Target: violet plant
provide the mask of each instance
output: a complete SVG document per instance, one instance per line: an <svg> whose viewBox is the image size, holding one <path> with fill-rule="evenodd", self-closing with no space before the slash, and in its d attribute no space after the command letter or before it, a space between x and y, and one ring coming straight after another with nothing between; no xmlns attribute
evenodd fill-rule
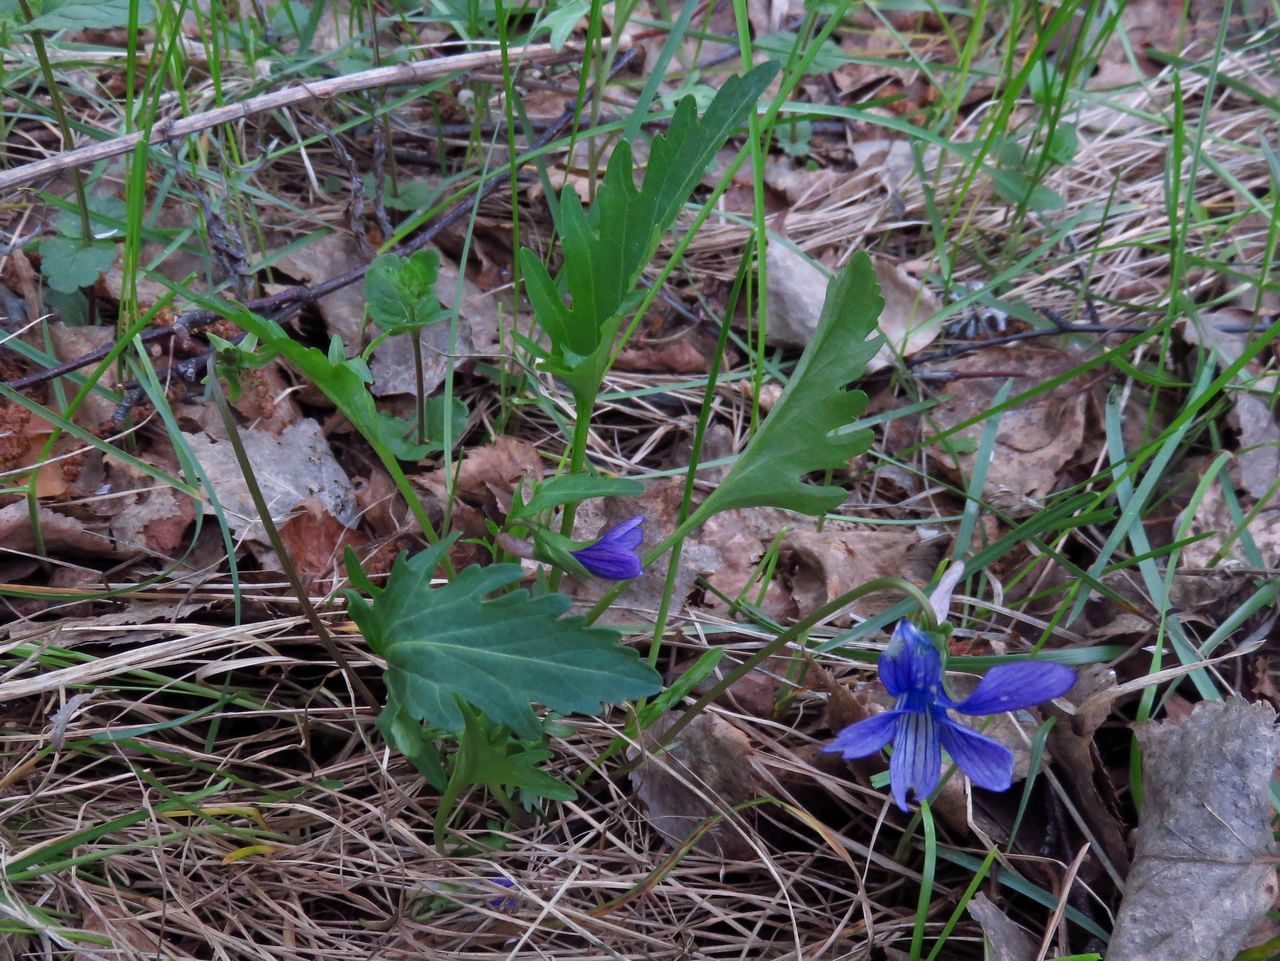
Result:
<svg viewBox="0 0 1280 961"><path fill-rule="evenodd" d="M535 254L524 249L519 256L542 341L521 340L539 368L567 385L575 402L567 472L516 492L504 522L490 526L495 563L453 571L448 550L458 535L437 538L416 496L408 499L433 545L411 558L398 557L385 581L375 585L352 551L347 556L349 610L374 654L386 663L387 703L378 720L379 731L438 789L436 840L443 850L449 814L472 785L484 785L509 810L572 797L574 788L548 774L549 738L562 731L564 715L654 695L663 688L657 671L621 642L621 632L592 623L615 594L611 591L587 618L568 616L571 600L556 590L560 573L618 581L620 587L717 512L750 506L771 506L817 516L835 508L847 496L841 488L813 483L813 476L839 468L870 445L871 432L857 422L868 404L864 393L851 388L881 344L876 322L882 306L869 257L859 251L832 280L817 329L772 411L721 483L699 506L682 515L677 529L642 557L643 517L633 516L584 543L571 540L576 507L587 498L636 495L645 489L636 481L591 475L585 457L592 412L604 377L638 317L640 275L723 143L743 124L777 71L769 63L725 82L700 119L690 97L679 105L666 132L653 139L641 186L637 187L627 143L617 146L589 211L568 187L557 204L564 264L554 278ZM273 322L250 316L243 325L300 365L373 443L402 494L409 486L395 458L403 437L373 409L366 370L332 350L329 355L296 344ZM439 317L430 285L401 275L411 265L388 261L386 324L414 329ZM551 576L521 587L525 572L511 557L538 559L554 566Z"/></svg>
<svg viewBox="0 0 1280 961"><path fill-rule="evenodd" d="M905 619L898 622L890 643L878 662L879 676L887 692L898 699L894 708L844 728L824 750L851 760L868 756L892 744L890 780L893 799L906 812L910 795L925 801L939 784L943 750L975 785L993 791L1005 791L1012 785L1013 755L1004 745L950 718L949 710L970 716L984 716L1027 708L1065 694L1075 684L1075 672L1066 666L1049 662L1025 661L999 665L988 671L970 696L958 702L945 690L943 656L927 635Z"/></svg>
<svg viewBox="0 0 1280 961"><path fill-rule="evenodd" d="M603 705L652 695L662 688L659 674L622 643L619 632L567 614L572 601L556 591L561 571L624 582L641 574L642 519L635 516L586 543L571 541L575 508L586 498L640 493L644 487L634 481L595 477L586 469L585 447L596 397L637 303L640 275L723 143L741 126L778 70L772 62L727 80L699 119L692 97L677 105L670 126L651 143L642 183L637 187L629 144L618 143L588 212L570 186L555 205L565 263L555 278L529 249L519 254L530 300L545 341L522 341L542 369L569 385L576 405L567 473L516 495L505 522L492 527L494 564L453 571L448 552L457 535L437 538L419 503L415 508L432 546L411 558L398 557L384 583L373 584L353 552L347 554L350 612L374 653L386 662L387 701L378 721L382 733L441 793L436 842L442 845L449 811L470 786L483 783L503 805L572 797L574 788L546 774L547 741L558 729L557 713L538 717L533 703L560 714L599 712ZM365 365L310 349L283 346L375 445L402 494L403 473L394 460L406 450L402 435L373 412ZM415 332L444 316L434 295L435 262L428 256L379 260L366 285L370 308L383 332ZM530 590L517 586L525 573L510 556L538 557L557 569ZM288 336L263 318L247 318L244 326L269 347ZM424 400L419 396L419 438L425 434ZM438 569L446 583L432 584Z"/></svg>

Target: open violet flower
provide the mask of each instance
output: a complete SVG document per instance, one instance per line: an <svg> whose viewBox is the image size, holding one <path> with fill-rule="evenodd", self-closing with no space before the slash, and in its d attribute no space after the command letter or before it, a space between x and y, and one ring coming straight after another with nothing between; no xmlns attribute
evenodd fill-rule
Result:
<svg viewBox="0 0 1280 961"><path fill-rule="evenodd" d="M638 551L643 539L643 516L637 515L618 524L601 535L596 542L586 547L570 552L594 577L610 580L629 580L640 576L644 570Z"/></svg>
<svg viewBox="0 0 1280 961"><path fill-rule="evenodd" d="M976 786L995 791L1006 791L1012 783L1013 755L1005 746L949 718L948 709L972 716L991 715L1028 707L1063 695L1075 684L1075 672L1064 665L1026 660L992 667L969 697L957 703L946 692L942 682L943 658L927 636L906 620L898 622L891 641L878 663L879 676L887 692L898 699L894 708L844 728L824 750L851 759L872 755L893 741L890 775L892 794L901 810L908 810L908 791L918 800L927 798L939 783L943 749Z"/></svg>

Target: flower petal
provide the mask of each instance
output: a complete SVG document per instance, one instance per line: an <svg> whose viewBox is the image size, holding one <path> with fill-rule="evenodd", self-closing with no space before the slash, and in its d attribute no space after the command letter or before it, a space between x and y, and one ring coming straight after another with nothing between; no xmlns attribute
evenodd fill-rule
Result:
<svg viewBox="0 0 1280 961"><path fill-rule="evenodd" d="M913 791L917 800L927 798L937 785L940 776L941 754L937 724L930 712L906 712L899 721L890 768L892 794L897 804L904 811L909 810L907 802L908 791Z"/></svg>
<svg viewBox="0 0 1280 961"><path fill-rule="evenodd" d="M969 715L987 715L1026 708L1063 695L1074 685L1076 676L1073 670L1063 665L1046 662L1024 661L995 666L982 679L971 695L963 701L952 705L956 710Z"/></svg>
<svg viewBox="0 0 1280 961"><path fill-rule="evenodd" d="M941 689L942 662L939 653L927 636L907 620L903 619L896 626L889 645L879 659L878 668L881 680L887 692L895 698L911 692L926 693Z"/></svg>
<svg viewBox="0 0 1280 961"><path fill-rule="evenodd" d="M838 733L832 743L821 749L827 753L841 753L845 759L855 759L868 756L882 749L894 737L902 711L890 710L848 726Z"/></svg>
<svg viewBox="0 0 1280 961"><path fill-rule="evenodd" d="M643 516L637 515L619 524L602 534L596 542L584 548L570 552L593 576L611 580L629 580L640 576L643 572L643 565L637 551L643 541Z"/></svg>
<svg viewBox="0 0 1280 961"><path fill-rule="evenodd" d="M635 515L613 527L601 537L602 541L608 540L612 545L623 549L634 550L640 547L643 539L643 533L641 529L644 519L643 515Z"/></svg>
<svg viewBox="0 0 1280 961"><path fill-rule="evenodd" d="M977 786L994 791L1003 791L1008 789L1012 783L1013 755L1004 745L951 720L939 723L941 745L969 779Z"/></svg>

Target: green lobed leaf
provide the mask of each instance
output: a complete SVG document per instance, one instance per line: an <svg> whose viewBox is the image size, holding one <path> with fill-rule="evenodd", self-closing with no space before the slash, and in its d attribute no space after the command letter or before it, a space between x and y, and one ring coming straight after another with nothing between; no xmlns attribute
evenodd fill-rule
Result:
<svg viewBox="0 0 1280 961"><path fill-rule="evenodd" d="M105 240L123 237L123 227L126 217L126 206L122 199L109 195L89 194L87 198L89 217L94 239ZM56 218L57 232L63 237L82 238L83 225L78 206L71 209L61 209Z"/></svg>
<svg viewBox="0 0 1280 961"><path fill-rule="evenodd" d="M402 176L394 183L388 173L384 178L383 203L388 209L412 213L430 208L439 201L443 192L438 183L421 180L408 180Z"/></svg>
<svg viewBox="0 0 1280 961"><path fill-rule="evenodd" d="M412 333L447 316L434 292L440 264L439 255L432 249L423 249L406 257L396 254L384 254L375 259L365 277L366 308L372 322L387 334Z"/></svg>
<svg viewBox="0 0 1280 961"><path fill-rule="evenodd" d="M530 35L531 39L545 31L550 33L549 41L556 52L561 49L580 20L590 12L589 0L569 0L558 9L545 15Z"/></svg>
<svg viewBox="0 0 1280 961"><path fill-rule="evenodd" d="M780 124L775 128L774 135L776 143L788 156L797 157L806 157L811 153L812 125L809 121L795 121Z"/></svg>
<svg viewBox="0 0 1280 961"><path fill-rule="evenodd" d="M40 240L41 270L53 290L66 293L96 284L100 276L114 264L116 256L116 246L109 242L94 241L87 243L77 237L50 236Z"/></svg>
<svg viewBox="0 0 1280 961"><path fill-rule="evenodd" d="M489 725L469 715L466 719L467 735L464 741L469 778L472 783L499 785L506 789L517 788L526 794L541 799L571 801L578 795L573 786L557 780L539 766L552 759L552 752L540 746L532 746L513 739L505 727Z"/></svg>
<svg viewBox="0 0 1280 961"><path fill-rule="evenodd" d="M843 468L849 459L870 447L871 433L866 430L840 432L864 412L868 399L862 391L846 389L849 383L861 376L882 342L876 324L883 305L871 260L864 252L856 252L845 269L830 282L817 330L798 363L781 397L723 482L708 497L691 518L701 522L721 511L748 506L772 506L816 516L836 508L845 498L843 489L817 486L804 480L807 474Z"/></svg>
<svg viewBox="0 0 1280 961"><path fill-rule="evenodd" d="M452 425L450 435L455 446L465 430L468 416L468 411L464 403L455 397L447 407L443 395L426 399L426 442L420 445L416 441L417 420L398 417L386 411L376 410L380 438L398 459L409 461L419 460L431 453L443 450L447 411L451 413Z"/></svg>
<svg viewBox="0 0 1280 961"><path fill-rule="evenodd" d="M529 703L536 702L560 712L598 713L603 703L615 703L654 693L661 688L660 676L633 651L620 644L617 630L590 626L580 617L564 617L572 602L562 594L533 596L521 588L490 598L491 593L520 581L522 570L518 564L470 565L447 584L431 588L430 579L457 534L410 558L398 556L382 589L371 588L371 601L349 591L350 614L374 649L387 659L386 681L396 700L411 717L446 731L462 730L465 719L458 700L469 703L494 722L503 724L522 737L537 738L540 728Z"/></svg>
<svg viewBox="0 0 1280 961"><path fill-rule="evenodd" d="M405 461L417 461L440 449L440 445L428 442L419 444L412 438L416 437L417 424L416 419L399 418L389 411L376 411L379 438L397 459Z"/></svg>
<svg viewBox="0 0 1280 961"><path fill-rule="evenodd" d="M553 368L573 368L580 359L596 354L634 288L641 271L652 256L662 232L670 226L719 149L744 120L776 73L777 64L766 62L742 77L729 77L699 121L692 97L682 99L665 134L654 138L642 186L635 187L630 146L623 140L614 151L589 214L572 188L566 188L559 201L564 267L554 282L536 254L524 248L520 252L522 270L536 318L552 342ZM564 303L562 289L570 295L570 304Z"/></svg>

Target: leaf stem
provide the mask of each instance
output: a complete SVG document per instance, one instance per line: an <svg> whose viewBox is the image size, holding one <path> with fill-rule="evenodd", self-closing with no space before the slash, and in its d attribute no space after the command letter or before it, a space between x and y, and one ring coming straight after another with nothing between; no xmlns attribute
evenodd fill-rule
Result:
<svg viewBox="0 0 1280 961"><path fill-rule="evenodd" d="M417 416L417 443L422 446L426 441L426 405L421 338L421 328L416 326L412 333L412 342L414 362Z"/></svg>
<svg viewBox="0 0 1280 961"><path fill-rule="evenodd" d="M583 472L586 460L586 447L589 439L591 414L594 406L594 395L590 399L575 396L575 418L570 459L569 475L574 476ZM562 536L571 538L576 514L577 503L570 503L565 506L560 532ZM550 587L553 592L557 590L564 572L557 568L552 571Z"/></svg>

